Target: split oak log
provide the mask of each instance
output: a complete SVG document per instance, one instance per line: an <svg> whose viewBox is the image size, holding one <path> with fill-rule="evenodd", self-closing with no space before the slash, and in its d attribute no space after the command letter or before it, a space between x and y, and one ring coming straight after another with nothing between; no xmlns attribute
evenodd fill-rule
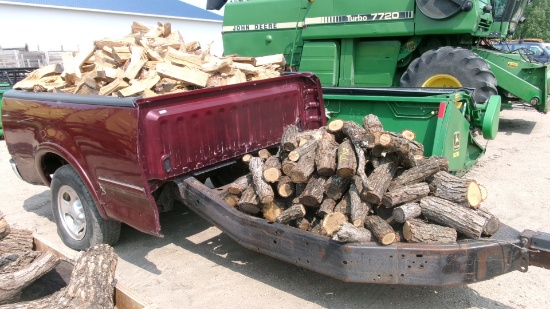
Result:
<svg viewBox="0 0 550 309"><path fill-rule="evenodd" d="M266 182L272 183L276 183L280 178L282 173L281 170L281 163L278 157L276 156L271 156L267 157L264 163L263 172L263 176Z"/></svg>
<svg viewBox="0 0 550 309"><path fill-rule="evenodd" d="M269 203L263 204L262 213L264 218L269 222L275 222L276 218L284 211L285 207L285 203L283 200L279 199L275 199L275 200Z"/></svg>
<svg viewBox="0 0 550 309"><path fill-rule="evenodd" d="M336 205L336 201L328 197L326 197L322 202L320 206L318 212L317 210L317 215L322 218L323 218L327 215L333 212Z"/></svg>
<svg viewBox="0 0 550 309"><path fill-rule="evenodd" d="M322 226L322 234L332 237L334 233L338 231L345 222L347 222L347 218L346 215L340 212L332 212L334 213L327 214L324 218L321 224Z"/></svg>
<svg viewBox="0 0 550 309"><path fill-rule="evenodd" d="M289 175L292 181L296 183L307 183L310 177L315 170L315 164L314 160L315 156L315 152L312 151L305 154L300 158L296 164L291 170Z"/></svg>
<svg viewBox="0 0 550 309"><path fill-rule="evenodd" d="M375 214L371 216L367 216L365 220L365 227L372 232L373 235L378 239L381 244L385 245L389 245L393 243L396 238L396 234L392 227L383 219Z"/></svg>
<svg viewBox="0 0 550 309"><path fill-rule="evenodd" d="M358 227L345 221L343 224L333 236L332 239L339 242L349 243L352 242L367 242L371 241L372 237L371 232L363 227Z"/></svg>
<svg viewBox="0 0 550 309"><path fill-rule="evenodd" d="M430 190L432 191L433 195L459 204L466 203L472 208L476 210L480 206L482 199L481 189L475 180L462 178L456 176L444 171L440 171L433 175L430 180Z"/></svg>
<svg viewBox="0 0 550 309"><path fill-rule="evenodd" d="M273 190L269 184L264 181L263 176L263 163L261 158L257 157L250 158L249 165L250 172L252 175L253 185L257 195L258 195L260 202L263 204L272 202L274 198L274 194Z"/></svg>
<svg viewBox="0 0 550 309"><path fill-rule="evenodd" d="M337 169L336 174L341 177L350 177L354 175L357 169L357 165L355 152L352 144L349 139L345 139L339 146L338 150L337 161Z"/></svg>
<svg viewBox="0 0 550 309"><path fill-rule="evenodd" d="M278 217L277 215L275 222L285 224L287 224L294 220L301 218L302 218L306 215L306 211L303 205L299 204L295 204L281 212L281 213Z"/></svg>
<svg viewBox="0 0 550 309"><path fill-rule="evenodd" d="M233 194L237 195L240 194L249 187L252 183L252 175L249 173L238 178L228 186L228 191Z"/></svg>
<svg viewBox="0 0 550 309"><path fill-rule="evenodd" d="M307 184L304 190L301 194L299 198L300 203L306 206L313 207L319 207L323 200L324 194L324 185L326 181L327 177L322 176L316 173L314 173Z"/></svg>
<svg viewBox="0 0 550 309"><path fill-rule="evenodd" d="M317 173L323 176L330 176L334 174L336 170L336 159L338 147L338 143L336 143L334 135L328 132L324 132L323 136L318 142L318 146L315 159L315 163L317 171Z"/></svg>
<svg viewBox="0 0 550 309"><path fill-rule="evenodd" d="M438 159L434 157L431 157L424 160L419 165L406 170L400 175L392 180L389 185L388 190L394 190L404 186L425 181L429 177L440 171Z"/></svg>
<svg viewBox="0 0 550 309"><path fill-rule="evenodd" d="M326 196L336 201L340 200L345 192L347 191L351 182L351 177L343 177L336 175L332 175L326 182L324 188L324 192Z"/></svg>
<svg viewBox="0 0 550 309"><path fill-rule="evenodd" d="M409 220L419 217L421 214L421 209L419 203L408 203L403 205L393 208L392 215L395 221L401 223L403 223Z"/></svg>
<svg viewBox="0 0 550 309"><path fill-rule="evenodd" d="M463 207L453 202L434 196L429 196L421 199L420 204L423 216L430 220L442 225L456 229L460 233L470 238L476 239L480 237L487 223L487 219L476 212L475 210Z"/></svg>
<svg viewBox="0 0 550 309"><path fill-rule="evenodd" d="M36 258L32 262L16 272L0 274L0 304L4 304L18 302L19 300L22 289L28 286L35 281L54 268L59 263L59 259L52 253L47 252L41 254Z"/></svg>
<svg viewBox="0 0 550 309"><path fill-rule="evenodd" d="M277 191L278 195L284 198L286 198L292 196L295 192L295 185L292 181L289 176L282 176L277 183Z"/></svg>
<svg viewBox="0 0 550 309"><path fill-rule="evenodd" d="M420 183L414 184L402 187L395 190L389 191L385 193L382 200L382 204L388 208L390 208L406 203L417 201L424 197L428 196L430 190L428 184L424 182Z"/></svg>
<svg viewBox="0 0 550 309"><path fill-rule="evenodd" d="M361 227L364 225L364 221L370 209L369 205L362 201L360 195L360 189L362 189L362 182L359 176L354 176L352 179L348 193L349 193L350 209L350 220L353 225L357 227Z"/></svg>
<svg viewBox="0 0 550 309"><path fill-rule="evenodd" d="M365 199L366 201L375 205L379 205L392 180L397 169L397 165L394 160L382 160L382 162L379 166L375 168L368 178L368 186L364 189L366 189L366 195Z"/></svg>
<svg viewBox="0 0 550 309"><path fill-rule="evenodd" d="M251 184L242 194L240 198L238 203L238 207L241 211L252 214L256 214L260 212L260 206L261 202L255 190L253 185Z"/></svg>
<svg viewBox="0 0 550 309"><path fill-rule="evenodd" d="M453 228L442 226L440 225L424 223L423 221L419 220L409 220L404 223L403 229L403 234L407 242L416 243L452 243L456 242L457 238L457 231Z"/></svg>

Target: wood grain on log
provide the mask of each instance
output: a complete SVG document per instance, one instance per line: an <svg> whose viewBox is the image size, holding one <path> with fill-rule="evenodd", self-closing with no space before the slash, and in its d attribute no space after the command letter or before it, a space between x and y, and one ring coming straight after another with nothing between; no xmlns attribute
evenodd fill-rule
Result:
<svg viewBox="0 0 550 309"><path fill-rule="evenodd" d="M334 135L330 134L332 133L325 132L323 136L319 141L315 159L315 163L317 171L317 173L323 176L330 176L334 174L336 170L336 158L338 149L338 145L335 141Z"/></svg>
<svg viewBox="0 0 550 309"><path fill-rule="evenodd" d="M500 220L494 215L485 208L481 207L476 210L477 214L483 217L487 220L487 222L483 230L482 234L486 236L491 236L497 232L500 228Z"/></svg>
<svg viewBox="0 0 550 309"><path fill-rule="evenodd" d="M240 198L238 203L238 207L241 211L252 214L258 214L261 210L260 206L261 202L255 190L253 185L251 184L242 194Z"/></svg>
<svg viewBox="0 0 550 309"><path fill-rule="evenodd" d="M337 169L336 174L341 177L350 177L354 175L357 169L357 165L355 151L351 142L349 139L346 139L339 145L337 159Z"/></svg>
<svg viewBox="0 0 550 309"><path fill-rule="evenodd" d="M324 218L321 224L322 226L322 230L323 234L332 237L333 234L338 231L341 227L347 220L347 219L346 215L340 212L332 212L334 213L327 214Z"/></svg>
<svg viewBox="0 0 550 309"><path fill-rule="evenodd" d="M360 196L360 192L358 187L362 187L362 182L359 176L354 176L350 185L349 191L348 192L350 197L349 202L350 200L350 219L352 224L357 227L361 227L364 225L364 221L370 209L369 205L362 201Z"/></svg>
<svg viewBox="0 0 550 309"><path fill-rule="evenodd" d="M395 240L396 236L395 232L391 226L382 218L376 215L367 216L365 220L365 227L372 232L373 235L378 239L380 243L384 245L388 245L392 244Z"/></svg>
<svg viewBox="0 0 550 309"><path fill-rule="evenodd" d="M1 240L10 233L10 226L4 217L4 215L0 210L0 240Z"/></svg>
<svg viewBox="0 0 550 309"><path fill-rule="evenodd" d="M282 174L281 169L281 163L278 157L274 156L269 156L271 157L266 158L264 165L263 172L263 176L266 181L270 183L276 183L280 178Z"/></svg>
<svg viewBox="0 0 550 309"><path fill-rule="evenodd" d="M400 175L392 180L389 185L388 190L394 190L407 185L418 183L424 181L431 176L440 171L439 167L439 163L437 159L433 157L431 157L422 161L419 165L406 170Z"/></svg>
<svg viewBox="0 0 550 309"><path fill-rule="evenodd" d="M374 142L374 136L366 131L365 129L355 122L351 121L344 121L342 131L344 135L348 137L353 145L357 145L364 150L370 147Z"/></svg>
<svg viewBox="0 0 550 309"><path fill-rule="evenodd" d="M366 196L365 198L367 202L377 205L381 203L382 199L390 184L397 169L397 164L392 160L382 160L382 163L369 175L368 180L368 186L365 188L366 192Z"/></svg>
<svg viewBox="0 0 550 309"><path fill-rule="evenodd" d="M230 193L229 191L225 190L224 190L220 193L220 197L229 205L233 207L237 207L239 200L240 199L238 195Z"/></svg>
<svg viewBox="0 0 550 309"><path fill-rule="evenodd" d="M487 219L476 212L475 210L463 207L453 202L434 196L429 196L421 199L420 204L422 211L422 213L427 219L448 227L451 227L468 237L476 239L480 237L487 223Z"/></svg>
<svg viewBox="0 0 550 309"><path fill-rule="evenodd" d="M288 176L284 176L280 178L280 179L277 183L277 191L278 195L284 198L286 198L292 196L295 192L295 185Z"/></svg>
<svg viewBox="0 0 550 309"><path fill-rule="evenodd" d="M263 204L262 211L263 217L269 222L275 222L276 218L284 211L286 205L284 201L284 200L279 199L275 199L275 200L269 203L265 204Z"/></svg>
<svg viewBox="0 0 550 309"><path fill-rule="evenodd" d="M382 204L388 208L407 203L417 201L424 197L428 196L430 192L428 184L424 182L420 183L414 184L406 186L390 191L386 192L382 200Z"/></svg>
<svg viewBox="0 0 550 309"><path fill-rule="evenodd" d="M311 139L306 142L303 145L299 146L288 154L288 158L292 161L296 162L303 156L311 152L315 153L317 148L318 140L314 139Z"/></svg>
<svg viewBox="0 0 550 309"><path fill-rule="evenodd" d="M372 237L371 232L363 227L358 227L345 221L343 224L333 236L332 239L336 241L345 243L356 242L367 242L371 241Z"/></svg>
<svg viewBox="0 0 550 309"><path fill-rule="evenodd" d="M326 181L327 177L322 176L316 173L314 173L307 184L304 190L301 194L299 198L300 203L306 206L313 207L319 207L323 199L324 193L324 185Z"/></svg>
<svg viewBox="0 0 550 309"><path fill-rule="evenodd" d="M245 190L252 184L252 176L249 172L248 174L241 176L234 181L230 184L228 186L228 191L233 194L238 195L242 193Z"/></svg>
<svg viewBox="0 0 550 309"><path fill-rule="evenodd" d="M269 184L264 181L263 176L263 164L262 160L258 157L254 157L250 159L249 164L250 173L252 174L253 185L256 192L262 204L268 203L272 202L274 198L274 194L273 190Z"/></svg>
<svg viewBox="0 0 550 309"><path fill-rule="evenodd" d="M366 131L371 134L375 132L382 132L384 131L383 126L381 122L377 116L373 114L367 114L363 119L363 126Z"/></svg>
<svg viewBox="0 0 550 309"><path fill-rule="evenodd" d="M326 197L322 202L320 206L318 212L317 210L317 215L322 218L323 218L328 214L334 212L334 209L336 205L336 201L328 197Z"/></svg>
<svg viewBox="0 0 550 309"><path fill-rule="evenodd" d="M303 205L299 204L297 204L288 208L281 212L281 213L278 217L277 215L275 222L284 224L288 224L289 223L293 220L304 217L306 215L306 211Z"/></svg>
<svg viewBox="0 0 550 309"><path fill-rule="evenodd" d="M312 151L305 154L300 158L296 164L292 169L289 176L293 182L298 183L307 183L310 177L315 170L315 165L314 160L315 156L315 152Z"/></svg>
<svg viewBox="0 0 550 309"><path fill-rule="evenodd" d="M7 253L11 254L12 253L20 254L32 250L33 244L33 238L32 233L28 230L10 228L10 233L3 238L0 242L0 255L3 255Z"/></svg>
<svg viewBox="0 0 550 309"><path fill-rule="evenodd" d="M392 215L396 222L403 223L408 220L416 218L420 216L421 214L421 209L419 203L408 203L403 205L393 208Z"/></svg>
<svg viewBox="0 0 550 309"><path fill-rule="evenodd" d="M283 128L283 134L281 140L281 144L284 150L287 151L293 151L298 145L297 138L297 134L299 131L298 127L294 125L288 125Z"/></svg>
<svg viewBox="0 0 550 309"><path fill-rule="evenodd" d="M475 180L462 178L456 176L444 171L440 171L433 175L430 184L430 188L434 196L440 197L456 203L467 203L471 208L476 209L480 206L482 199L481 189Z"/></svg>
<svg viewBox="0 0 550 309"><path fill-rule="evenodd" d="M457 238L457 231L453 228L443 226L434 224L425 223L420 220L409 220L404 223L403 229L403 233L405 238L408 242L415 243L452 243L456 242Z"/></svg>
<svg viewBox="0 0 550 309"><path fill-rule="evenodd" d="M324 192L326 196L336 201L340 200L345 192L347 191L351 182L351 177L343 177L336 175L332 175L326 182L324 188Z"/></svg>

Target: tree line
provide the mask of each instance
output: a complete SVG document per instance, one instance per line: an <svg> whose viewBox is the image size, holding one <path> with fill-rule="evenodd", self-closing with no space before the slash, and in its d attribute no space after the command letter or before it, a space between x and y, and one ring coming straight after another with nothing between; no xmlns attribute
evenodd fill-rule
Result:
<svg viewBox="0 0 550 309"><path fill-rule="evenodd" d="M529 38L537 38L542 39L546 42L550 42L550 0L534 0L527 7L525 15L526 21L519 26L512 39Z"/></svg>

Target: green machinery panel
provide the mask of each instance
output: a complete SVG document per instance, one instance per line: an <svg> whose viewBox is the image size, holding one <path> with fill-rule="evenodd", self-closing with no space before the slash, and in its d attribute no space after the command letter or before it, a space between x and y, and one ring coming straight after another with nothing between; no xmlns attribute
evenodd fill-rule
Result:
<svg viewBox="0 0 550 309"><path fill-rule="evenodd" d="M0 84L0 138L4 138L3 137L2 119L1 114L2 116L2 100L4 92L11 90L11 89L8 84Z"/></svg>
<svg viewBox="0 0 550 309"><path fill-rule="evenodd" d="M485 149L475 141L470 131L470 124L457 105L462 107L463 95L461 91L453 93L447 89L447 94L428 94L420 92L399 92L395 89L380 92L375 89L350 90L342 91L335 88L325 88L324 97L329 122L336 119L349 120L362 124L362 120L365 115L372 114L377 115L387 131L400 132L405 129L413 130L416 134L416 140L425 146L425 156L441 156L449 159L449 170L458 175L462 175L475 164L478 158L485 153Z"/></svg>
<svg viewBox="0 0 550 309"><path fill-rule="evenodd" d="M303 48L300 66L300 71L305 72L313 72L319 77L323 86L337 86L339 75L338 76L340 65L340 47L338 42L330 41L320 41L316 42L306 42Z"/></svg>

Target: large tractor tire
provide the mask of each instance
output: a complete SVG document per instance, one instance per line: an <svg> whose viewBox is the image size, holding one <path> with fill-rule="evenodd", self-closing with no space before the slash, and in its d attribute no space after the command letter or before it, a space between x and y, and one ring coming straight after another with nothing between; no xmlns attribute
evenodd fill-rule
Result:
<svg viewBox="0 0 550 309"><path fill-rule="evenodd" d="M64 165L58 169L54 173L51 186L53 214L56 222L58 233L64 243L69 247L76 250L85 250L97 244L106 244L113 245L118 241L121 228L121 222L106 220L101 217L95 203L90 194L87 188L77 173L70 165Z"/></svg>
<svg viewBox="0 0 550 309"><path fill-rule="evenodd" d="M459 88L463 87L475 89L474 94L474 99L476 103L482 103L487 101L491 95L497 95L497 82L495 77L486 61L471 51L463 48L445 46L435 50L429 50L413 61L402 76L400 81L401 87L422 87L445 88Z"/></svg>

